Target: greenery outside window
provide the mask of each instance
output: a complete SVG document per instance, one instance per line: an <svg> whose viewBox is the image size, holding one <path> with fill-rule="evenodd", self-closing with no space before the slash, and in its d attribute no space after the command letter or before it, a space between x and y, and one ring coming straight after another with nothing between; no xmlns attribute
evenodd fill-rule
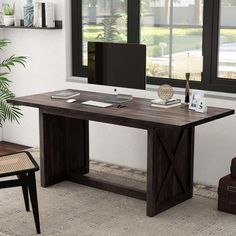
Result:
<svg viewBox="0 0 236 236"><path fill-rule="evenodd" d="M190 80L201 81L202 65L202 49L203 17L203 3L201 0L193 1L180 0L166 1L155 0L153 1L143 1L141 7L141 12L143 12L141 19L141 43L145 43L147 46L147 66L148 70L147 73L150 77L165 78L171 78L181 80L185 79L185 74L190 69L188 64L192 63Z"/></svg>
<svg viewBox="0 0 236 236"><path fill-rule="evenodd" d="M87 66L87 41L113 42L123 43L127 42L127 1L122 1L118 0L114 1L88 0L82 0L82 27L83 35L82 33L83 41L83 65Z"/></svg>

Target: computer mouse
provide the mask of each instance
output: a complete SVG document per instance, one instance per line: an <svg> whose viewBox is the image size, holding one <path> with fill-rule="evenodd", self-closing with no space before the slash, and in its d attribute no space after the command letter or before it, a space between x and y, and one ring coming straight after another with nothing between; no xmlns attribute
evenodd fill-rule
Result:
<svg viewBox="0 0 236 236"><path fill-rule="evenodd" d="M77 101L76 99L69 99L65 102L69 103L73 103Z"/></svg>

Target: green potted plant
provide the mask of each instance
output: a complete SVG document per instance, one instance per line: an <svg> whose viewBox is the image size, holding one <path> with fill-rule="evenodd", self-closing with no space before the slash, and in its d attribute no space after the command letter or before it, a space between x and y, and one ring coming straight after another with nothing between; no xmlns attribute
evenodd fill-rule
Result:
<svg viewBox="0 0 236 236"><path fill-rule="evenodd" d="M14 4L11 6L8 4L4 6L3 9L3 17L4 25L7 26L12 26L14 23L14 18L15 6Z"/></svg>
<svg viewBox="0 0 236 236"><path fill-rule="evenodd" d="M13 55L8 58L2 61L0 61L0 126L2 126L5 121L8 120L13 121L17 121L17 123L19 119L22 114L20 111L19 107L12 105L7 103L7 99L15 98L15 94L10 90L10 84L11 82L7 77L11 71L11 68L18 64L25 66L26 61L27 57L23 56L19 56ZM4 47L8 46L10 43L10 41L5 39L0 39L0 52L2 51Z"/></svg>

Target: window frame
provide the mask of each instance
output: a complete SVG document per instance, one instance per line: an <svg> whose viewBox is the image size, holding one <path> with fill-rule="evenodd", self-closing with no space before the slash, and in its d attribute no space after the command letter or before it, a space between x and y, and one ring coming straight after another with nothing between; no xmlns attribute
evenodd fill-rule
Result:
<svg viewBox="0 0 236 236"><path fill-rule="evenodd" d="M83 57L82 53L83 47L82 16L82 1L75 0L71 0L72 22L72 76L88 77L87 66L83 65ZM139 15L140 9L140 1L138 0L127 0L127 41L129 43L139 43L140 39L140 13Z"/></svg>
<svg viewBox="0 0 236 236"><path fill-rule="evenodd" d="M203 17L203 33L202 37L203 63L202 81L190 81L190 87L196 89L224 92L235 93L236 91L236 79L217 78L218 58L220 26L220 0L204 0ZM78 0L71 0L72 26L72 76L83 77L88 77L87 66L82 65L82 47L83 43L82 41L83 37L82 33L82 1ZM127 41L129 43L140 43L140 38L141 28L140 24L141 18L140 12L141 8L141 0L127 0ZM181 80L169 78L147 77L147 84L156 85L167 83L174 87L184 88L186 84L185 80Z"/></svg>

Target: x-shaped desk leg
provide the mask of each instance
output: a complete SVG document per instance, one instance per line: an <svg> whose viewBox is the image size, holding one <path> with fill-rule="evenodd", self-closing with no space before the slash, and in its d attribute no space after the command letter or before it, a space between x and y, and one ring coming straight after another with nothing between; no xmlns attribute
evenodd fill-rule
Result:
<svg viewBox="0 0 236 236"><path fill-rule="evenodd" d="M148 147L147 192L147 216L153 216L192 197L193 181L193 162L194 140L194 128L181 130L177 129L150 129L148 132Z"/></svg>

